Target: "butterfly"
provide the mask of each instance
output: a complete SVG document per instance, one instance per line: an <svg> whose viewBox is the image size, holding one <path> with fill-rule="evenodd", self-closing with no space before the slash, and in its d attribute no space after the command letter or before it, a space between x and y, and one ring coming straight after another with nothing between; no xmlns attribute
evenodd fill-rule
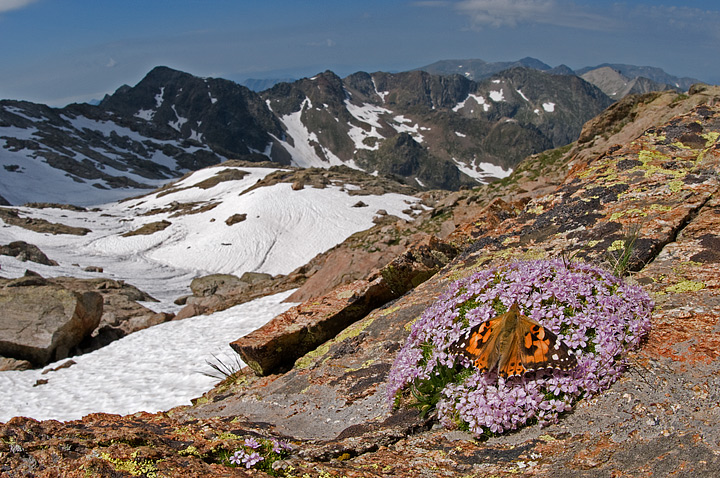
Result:
<svg viewBox="0 0 720 478"><path fill-rule="evenodd" d="M555 334L530 318L522 314L518 304L514 303L507 312L474 326L465 337L449 347L449 352L466 356L482 372L497 370L502 377L520 376L526 373L545 369L572 370L577 364L576 357L558 338Z"/></svg>

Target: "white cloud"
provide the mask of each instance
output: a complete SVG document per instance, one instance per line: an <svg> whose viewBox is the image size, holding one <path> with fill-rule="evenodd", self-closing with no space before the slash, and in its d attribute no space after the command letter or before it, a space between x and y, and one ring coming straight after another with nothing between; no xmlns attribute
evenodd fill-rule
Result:
<svg viewBox="0 0 720 478"><path fill-rule="evenodd" d="M634 5L620 2L604 8L587 3L580 3L573 0L459 0L451 7L456 11L470 17L475 28L515 26L526 24L540 24L596 31L620 30L637 25L654 26L660 28L672 28L678 30L705 28L709 36L715 36L720 29L720 10L703 10L698 8L644 4ZM417 1L416 6L445 6L447 2Z"/></svg>
<svg viewBox="0 0 720 478"><path fill-rule="evenodd" d="M311 42L307 43L308 46L315 47L333 47L337 44L336 43L333 39L328 38L326 39L321 41Z"/></svg>
<svg viewBox="0 0 720 478"><path fill-rule="evenodd" d="M702 32L706 33L708 36L716 38L720 37L720 11L695 8L680 6L644 5L640 5L635 7L627 13L628 17L640 19L644 19L662 28L672 28L679 31L686 31L690 30L695 33Z"/></svg>
<svg viewBox="0 0 720 478"><path fill-rule="evenodd" d="M606 30L612 22L610 17L599 13L589 8L576 5L573 1L559 0L463 0L455 4L456 10L470 16L475 26L481 28L485 26L499 27L506 26L514 27L523 24L535 23L592 30Z"/></svg>
<svg viewBox="0 0 720 478"><path fill-rule="evenodd" d="M117 61L112 58L111 57L107 63L106 62L106 67L108 68L112 68L116 66L117 65Z"/></svg>
<svg viewBox="0 0 720 478"><path fill-rule="evenodd" d="M37 0L0 0L0 13L4 12L24 8Z"/></svg>

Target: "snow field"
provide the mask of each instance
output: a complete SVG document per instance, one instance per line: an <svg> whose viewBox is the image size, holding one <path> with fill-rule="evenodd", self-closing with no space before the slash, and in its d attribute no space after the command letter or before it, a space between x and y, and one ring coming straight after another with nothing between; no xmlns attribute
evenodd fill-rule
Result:
<svg viewBox="0 0 720 478"><path fill-rule="evenodd" d="M0 275L19 278L28 268L45 276L102 277L127 281L161 301L142 304L156 311L178 311L173 299L190 293L189 284L194 277L219 272L241 275L247 271L288 273L358 231L370 228L377 209L408 219L402 211L418 199L397 194L378 196L349 196L348 191L359 187L352 185L293 191L290 184L280 183L241 194L276 169L264 168L237 168L248 173L242 180L225 181L205 190L195 185L229 168L222 165L195 172L164 191L84 211L19 208L21 215L93 230L85 236L44 234L0 223L0 245L19 239L38 246L46 255L61 265L52 267L0 255ZM281 301L293 292L289 291L241 305L211 315L164 323L132 334L90 354L73 357L76 365L41 376L41 370L0 372L0 422L19 415L40 419L72 420L93 412L126 413L163 410L188 403L209 389L218 381L200 372L214 372L207 362L214 362L213 354L227 364L234 364L237 357L227 344L254 330L293 305ZM213 209L202 213L171 217L173 212L145 215L150 211L190 202L219 204ZM173 223L170 227L150 235L123 237L124 233L163 219ZM247 213L247 220L228 227L224 221L235 213ZM83 271L89 265L103 267L103 274ZM360 200L368 207L352 207ZM41 379L49 382L33 386ZM63 360L44 369L57 367Z"/></svg>
<svg viewBox="0 0 720 478"><path fill-rule="evenodd" d="M39 419L74 420L95 412L128 414L140 411L155 412L182 405L189 405L191 399L199 397L219 381L203 373L219 374L207 363L223 363L234 366L239 358L229 347L229 343L259 327L294 304L281 302L294 291L287 292L259 299L207 316L201 316L165 323L134 333L91 353L71 358L77 364L42 375L42 370L0 372L0 422L6 422L14 416L23 416ZM69 359L65 359L49 365L45 369L55 368ZM38 384L37 380L47 380L46 384Z"/></svg>

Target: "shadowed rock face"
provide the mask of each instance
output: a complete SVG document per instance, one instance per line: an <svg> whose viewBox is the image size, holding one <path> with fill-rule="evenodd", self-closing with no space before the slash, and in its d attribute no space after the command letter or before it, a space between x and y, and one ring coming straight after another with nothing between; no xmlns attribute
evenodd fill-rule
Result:
<svg viewBox="0 0 720 478"><path fill-rule="evenodd" d="M492 221L483 221L488 211L478 204L475 218L465 209L467 227L457 223L454 235L467 230L473 244L436 274L401 297L372 312L295 362L294 368L282 374L260 377L247 370L217 387L190 407L180 407L165 414L138 414L126 417L95 415L68 424L15 419L0 428L1 463L14 470L29 470L33 459L36 476L51 476L49 470L68 470L68 476L79 476L80 465L109 473L122 460L145 458L162 474L180 466L189 477L210 473L243 476L244 470L221 466L217 450L234 451L252 434L292 436L297 450L286 463L295 475L323 473L342 476L474 476L531 473L535 476L715 476L720 465L718 391L720 332L720 267L715 250L720 224L720 89L705 91L704 103L683 115L649 127L632 141L606 148L604 152L578 161L556 190L533 199L513 213L498 207ZM574 256L600 263L615 251L613 245L627 236L623 231L636 231L637 243L630 261L631 278L644 286L656 301L651 332L643 347L629 358L628 372L606 392L577 404L575 409L548 427L528 426L513 433L476 442L463 432L433 427L411 410L390 410L385 392L385 378L413 323L452 281L478 270L516 259ZM10 451L10 437L23 446L24 454Z"/></svg>

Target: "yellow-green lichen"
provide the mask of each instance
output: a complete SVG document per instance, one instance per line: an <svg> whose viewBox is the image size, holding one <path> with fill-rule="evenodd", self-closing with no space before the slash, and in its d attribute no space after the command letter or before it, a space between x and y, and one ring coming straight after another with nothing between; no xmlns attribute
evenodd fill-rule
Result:
<svg viewBox="0 0 720 478"><path fill-rule="evenodd" d="M189 445L188 447L182 450L178 451L178 454L182 456L195 456L201 458L202 458L206 455L200 453L197 448L193 445Z"/></svg>
<svg viewBox="0 0 720 478"><path fill-rule="evenodd" d="M719 132L712 131L707 133L702 134L702 137L707 140L706 141L705 147L706 149L711 147L717 141L720 136Z"/></svg>
<svg viewBox="0 0 720 478"><path fill-rule="evenodd" d="M111 457L110 453L102 452L99 457L112 464L117 471L124 471L129 473L133 476L144 476L148 478L156 478L158 469L155 462L145 459L136 459L136 452L132 454L133 458L124 460Z"/></svg>
<svg viewBox="0 0 720 478"><path fill-rule="evenodd" d="M648 213L638 208L633 208L622 211L613 213L610 217L608 221L616 221L621 218L627 216L639 216L646 217Z"/></svg>
<svg viewBox="0 0 720 478"><path fill-rule="evenodd" d="M668 185L671 191L671 192L675 193L679 192L683 189L684 183L683 181L679 180L671 180Z"/></svg>
<svg viewBox="0 0 720 478"><path fill-rule="evenodd" d="M696 292L706 287L703 282L687 280L685 280L668 287L664 290L669 293L675 293Z"/></svg>
<svg viewBox="0 0 720 478"><path fill-rule="evenodd" d="M544 212L544 206L541 204L537 204L539 205L534 205L530 206L529 204L527 208L526 207L526 212L532 214L540 214Z"/></svg>
<svg viewBox="0 0 720 478"><path fill-rule="evenodd" d="M374 318L366 318L349 326L332 339L324 343L315 349L307 353L296 361L294 366L298 369L303 369L308 367L312 364L319 358L327 354L331 346L344 340L358 335L374 321Z"/></svg>
<svg viewBox="0 0 720 478"><path fill-rule="evenodd" d="M242 437L231 432L219 432L217 436L218 441L219 440L240 440Z"/></svg>
<svg viewBox="0 0 720 478"><path fill-rule="evenodd" d="M408 322L404 325L404 329L409 332L410 332L414 323L422 317L420 316L415 317L415 318Z"/></svg>
<svg viewBox="0 0 720 478"><path fill-rule="evenodd" d="M679 149L687 149L685 150L693 149L688 146L684 145L683 143L678 141L678 142L671 143L673 144L671 145Z"/></svg>
<svg viewBox="0 0 720 478"><path fill-rule="evenodd" d="M670 158L656 150L642 150L638 152L638 159L645 165L655 160L660 161L666 161L670 160Z"/></svg>
<svg viewBox="0 0 720 478"><path fill-rule="evenodd" d="M625 246L625 241L623 240L615 240L607 250L610 252L621 250L624 250Z"/></svg>

